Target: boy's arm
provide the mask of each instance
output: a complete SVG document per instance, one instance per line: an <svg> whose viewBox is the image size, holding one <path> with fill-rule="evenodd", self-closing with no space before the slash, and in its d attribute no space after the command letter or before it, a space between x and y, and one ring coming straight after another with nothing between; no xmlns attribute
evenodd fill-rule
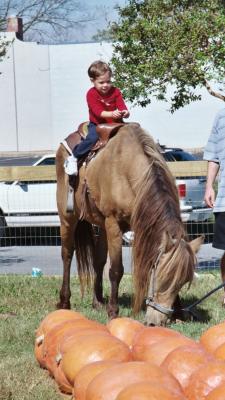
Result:
<svg viewBox="0 0 225 400"><path fill-rule="evenodd" d="M123 98L121 91L117 88L116 105L118 110L120 110L122 114L121 116L124 118L128 118L130 115L130 114Z"/></svg>
<svg viewBox="0 0 225 400"><path fill-rule="evenodd" d="M112 111L102 111L100 115L102 117L100 118L108 119L106 118L111 118L117 120L122 118L123 116L122 111L116 110Z"/></svg>

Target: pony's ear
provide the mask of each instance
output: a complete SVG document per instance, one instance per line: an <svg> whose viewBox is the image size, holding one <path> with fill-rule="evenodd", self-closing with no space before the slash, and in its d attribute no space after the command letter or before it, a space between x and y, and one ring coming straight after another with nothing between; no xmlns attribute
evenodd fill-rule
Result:
<svg viewBox="0 0 225 400"><path fill-rule="evenodd" d="M189 243L189 244L191 247L194 253L197 253L199 251L200 247L204 242L204 235L200 236L190 242Z"/></svg>

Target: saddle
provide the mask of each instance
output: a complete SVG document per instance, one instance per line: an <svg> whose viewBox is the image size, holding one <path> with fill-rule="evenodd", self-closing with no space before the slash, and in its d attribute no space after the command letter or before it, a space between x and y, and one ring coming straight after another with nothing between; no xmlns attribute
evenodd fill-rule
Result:
<svg viewBox="0 0 225 400"><path fill-rule="evenodd" d="M96 143L92 148L89 153L95 153L100 149L104 147L108 142L110 138L114 136L117 132L119 128L125 125L125 123L113 123L109 124L100 124L96 126L96 131L99 137L98 141ZM83 140L85 139L88 133L88 126L89 122L82 122L78 127L78 129L67 136L62 143L69 153L72 154L72 152L73 148L77 145Z"/></svg>

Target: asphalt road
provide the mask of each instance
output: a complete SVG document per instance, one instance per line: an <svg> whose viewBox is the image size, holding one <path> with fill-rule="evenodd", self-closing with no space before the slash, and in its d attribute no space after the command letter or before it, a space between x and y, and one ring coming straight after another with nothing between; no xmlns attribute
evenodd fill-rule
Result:
<svg viewBox="0 0 225 400"><path fill-rule="evenodd" d="M43 275L62 275L61 246L13 246L9 247L0 247L0 274L32 274L32 268L38 268L42 270ZM223 253L223 251L212 248L211 244L204 244L201 248L197 256L198 263L197 270L203 269L210 270L216 267L219 267L220 258ZM123 247L123 260L125 271L125 273L131 273L132 256L130 247ZM71 270L73 275L77 273L75 258L74 257Z"/></svg>

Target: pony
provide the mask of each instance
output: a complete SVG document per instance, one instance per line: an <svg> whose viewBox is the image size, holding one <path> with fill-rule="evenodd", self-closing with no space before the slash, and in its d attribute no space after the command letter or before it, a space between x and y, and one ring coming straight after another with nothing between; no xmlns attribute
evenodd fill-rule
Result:
<svg viewBox="0 0 225 400"><path fill-rule="evenodd" d="M123 234L131 229L134 233L133 248L134 311L138 312L146 300L146 325L165 325L173 312L173 306L183 285L192 282L196 260L195 254L203 241L200 237L191 242L187 241L185 229L181 219L178 194L174 179L156 144L151 136L141 128L139 124L130 123L120 127L118 131L90 162L81 166L74 193L74 212L66 212L68 185L68 177L65 173L63 165L68 153L62 144L58 148L56 156L57 191L57 203L60 220L61 252L63 263L63 278L58 308L70 308L70 270L73 255L76 251L77 266L82 295L86 286L93 284L93 307L98 308L104 304L103 293L103 271L109 254L110 265L109 270L111 289L107 308L108 318L117 318L119 312L118 301L119 285L124 272L122 257ZM93 226L99 227L97 236Z"/></svg>

